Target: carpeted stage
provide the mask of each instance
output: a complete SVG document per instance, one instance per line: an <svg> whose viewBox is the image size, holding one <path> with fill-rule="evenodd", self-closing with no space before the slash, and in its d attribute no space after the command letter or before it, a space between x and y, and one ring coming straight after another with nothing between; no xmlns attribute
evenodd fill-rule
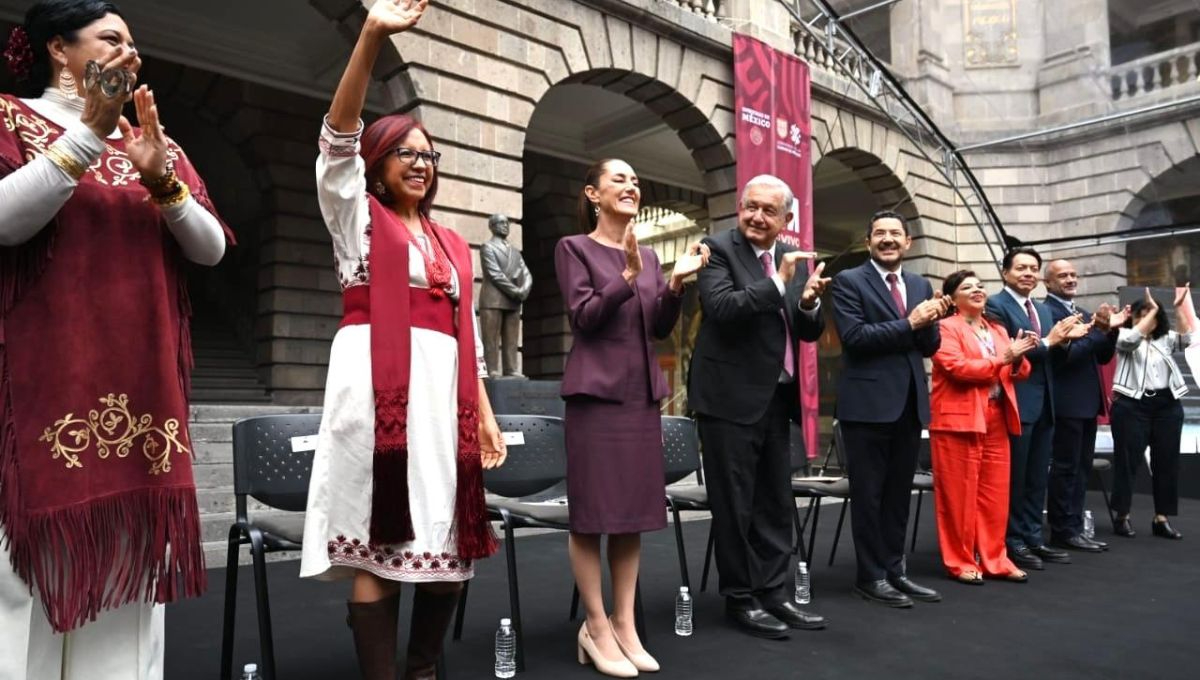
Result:
<svg viewBox="0 0 1200 680"><path fill-rule="evenodd" d="M1097 535L1113 547L1105 555L1075 554L1071 565L1048 565L1025 585L991 581L982 587L962 586L943 577L938 559L930 499L926 498L917 550L909 559L909 575L942 591L945 601L896 611L862 601L853 595L854 559L848 521L834 566L826 566L839 506L823 507L813 574L814 601L810 608L831 621L827 631L798 631L784 641L757 640L727 626L713 581L707 593L697 593L695 634L688 639L673 635L673 603L680 580L672 528L644 537L642 583L649 634L647 645L664 666L661 678L880 678L1155 679L1199 677L1195 633L1200 627L1200 501L1184 499L1175 525L1186 537L1178 543L1149 535L1150 498L1139 494L1134 501L1135 540L1113 537L1098 493L1088 503L1097 516ZM279 680L357 679L350 631L344 626L347 585L300 581L296 560L268 565ZM575 663L574 638L579 624L567 621L572 586L563 532L517 538L527 656L526 680L604 677ZM211 569L207 596L170 607L167 617L166 680L211 680L218 677L224 569ZM448 679L491 678L493 635L499 619L508 612L504 552L480 563L471 590L463 639L447 646ZM240 665L259 659L250 570L244 566L240 579L238 631L235 661ZM708 520L684 523L693 587L697 591ZM403 595L401 651L406 637L410 590Z"/></svg>

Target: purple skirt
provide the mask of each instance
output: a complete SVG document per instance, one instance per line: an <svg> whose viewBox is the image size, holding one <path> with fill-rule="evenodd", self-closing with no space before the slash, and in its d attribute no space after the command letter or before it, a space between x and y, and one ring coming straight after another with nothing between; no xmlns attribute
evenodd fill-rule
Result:
<svg viewBox="0 0 1200 680"><path fill-rule="evenodd" d="M573 397L567 400L565 411L565 434L570 528L572 532L586 534L623 534L657 530L666 527L665 479L659 403L650 400L648 384L631 386L623 404L585 397Z"/></svg>

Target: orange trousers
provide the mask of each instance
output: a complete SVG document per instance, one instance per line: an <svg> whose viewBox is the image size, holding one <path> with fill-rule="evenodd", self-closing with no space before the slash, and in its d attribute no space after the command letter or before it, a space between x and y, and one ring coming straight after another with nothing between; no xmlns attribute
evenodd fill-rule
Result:
<svg viewBox="0 0 1200 680"><path fill-rule="evenodd" d="M934 492L939 543L944 565L950 575L955 578L966 571L979 572L989 576L1003 576L1019 570L1006 555L1005 537L1009 502L1010 444L1003 409L999 402L988 401L985 434L931 430L930 439L934 477Z"/></svg>

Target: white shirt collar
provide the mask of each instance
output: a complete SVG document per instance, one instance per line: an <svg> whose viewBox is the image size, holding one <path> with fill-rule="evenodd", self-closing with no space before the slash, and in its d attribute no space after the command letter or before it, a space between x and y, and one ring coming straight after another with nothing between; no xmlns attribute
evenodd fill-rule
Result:
<svg viewBox="0 0 1200 680"><path fill-rule="evenodd" d="M760 260L763 253L769 253L773 263L775 260L775 252L778 241L776 241L767 249L762 249L752 243L751 243L755 257Z"/></svg>
<svg viewBox="0 0 1200 680"><path fill-rule="evenodd" d="M1073 312L1075 310L1075 306L1072 300L1069 300L1057 295L1051 293L1047 293L1047 298L1053 298L1063 304L1069 310Z"/></svg>
<svg viewBox="0 0 1200 680"><path fill-rule="evenodd" d="M1024 308L1026 303L1030 298L1027 296L1022 295L1010 287L1006 285L1004 290L1010 295L1019 303L1022 308Z"/></svg>
<svg viewBox="0 0 1200 680"><path fill-rule="evenodd" d="M880 266L873 258L868 260L880 276L886 281L889 274L894 273L900 282L903 282L902 273L902 267L898 267L894 272L889 271Z"/></svg>

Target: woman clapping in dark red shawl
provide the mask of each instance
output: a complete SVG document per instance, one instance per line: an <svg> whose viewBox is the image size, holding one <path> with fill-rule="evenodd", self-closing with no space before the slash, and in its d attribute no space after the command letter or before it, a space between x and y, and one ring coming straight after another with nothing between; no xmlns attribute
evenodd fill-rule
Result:
<svg viewBox="0 0 1200 680"><path fill-rule="evenodd" d="M211 265L221 260L229 235L217 218L201 181L181 149L163 134L152 91L135 83L141 63L125 22L114 4L93 0L44 0L35 4L9 39L4 56L27 98L0 94L0 527L4 537L0 574L0 630L48 653L0 657L0 677L133 678L162 677L162 610L151 605L199 594L206 585L187 427L187 385L191 357L183 260ZM132 99L141 129L134 128L120 113ZM32 595L24 602L13 593Z"/></svg>

